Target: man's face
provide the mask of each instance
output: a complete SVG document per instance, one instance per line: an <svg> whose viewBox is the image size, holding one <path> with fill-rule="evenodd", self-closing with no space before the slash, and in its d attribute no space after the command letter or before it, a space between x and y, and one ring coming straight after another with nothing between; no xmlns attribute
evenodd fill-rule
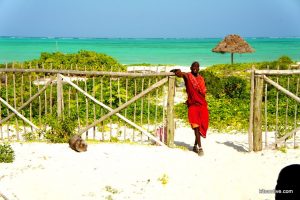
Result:
<svg viewBox="0 0 300 200"><path fill-rule="evenodd" d="M199 70L199 66L193 66L189 69L191 69L191 73L194 75L198 75Z"/></svg>

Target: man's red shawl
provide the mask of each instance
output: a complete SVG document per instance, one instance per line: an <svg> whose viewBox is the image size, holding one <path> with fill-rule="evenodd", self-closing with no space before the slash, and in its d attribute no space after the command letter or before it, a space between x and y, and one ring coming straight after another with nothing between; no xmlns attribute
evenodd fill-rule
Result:
<svg viewBox="0 0 300 200"><path fill-rule="evenodd" d="M199 127L199 130L202 136L205 137L207 132L209 121L209 117L208 106L206 100L205 101L206 89L205 82L202 76L198 75L196 78L192 73L188 73L187 75L187 79L185 79L186 90L188 97L187 102L186 102L188 106L188 115L189 121L192 127Z"/></svg>

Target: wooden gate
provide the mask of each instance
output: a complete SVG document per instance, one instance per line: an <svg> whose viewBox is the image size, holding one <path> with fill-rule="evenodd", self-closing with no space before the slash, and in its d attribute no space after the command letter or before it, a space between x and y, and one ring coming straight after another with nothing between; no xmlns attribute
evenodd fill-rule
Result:
<svg viewBox="0 0 300 200"><path fill-rule="evenodd" d="M116 137L136 141L138 136L140 136L140 141L151 140L161 145L173 146L174 136L174 111L173 106L174 102L175 82L175 78L173 73L165 72L147 72L139 73L117 72L66 70L59 70L39 68L21 69L23 68L0 68L1 83L0 81L0 129L1 139L7 139L12 140L15 136L18 141L25 132L38 130L42 131L47 129L47 124L44 124L47 116L54 116L58 119L68 117L75 115L78 122L77 134L84 135L87 140L91 136L94 139L107 140L111 140ZM167 139L164 143L157 138L156 132L162 128L167 131Z"/></svg>
<svg viewBox="0 0 300 200"><path fill-rule="evenodd" d="M258 70L252 69L251 78L251 94L250 115L248 136L249 140L249 150L260 151L264 148L277 148L283 145L297 149L300 141L299 135L300 131L300 123L298 117L300 113L299 112L298 106L300 102L299 93L299 86L300 70Z"/></svg>

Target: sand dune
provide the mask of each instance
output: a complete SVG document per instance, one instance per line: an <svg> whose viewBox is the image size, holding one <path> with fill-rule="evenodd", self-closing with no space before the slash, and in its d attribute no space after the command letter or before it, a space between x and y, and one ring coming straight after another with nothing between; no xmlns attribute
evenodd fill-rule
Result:
<svg viewBox="0 0 300 200"><path fill-rule="evenodd" d="M192 152L176 148L172 149L156 146L105 143L99 144L89 144L87 152L77 153L71 150L67 144L23 143L12 143L16 156L14 163L0 163L0 191L10 200L88 200L110 199L119 200L129 199L138 200L142 199L153 200L161 199L166 200L182 199L196 200L203 199L207 200L222 199L251 199L255 200L264 199L274 199L274 194L261 194L259 189L270 190L274 189L279 171L285 166L294 163L300 163L300 149L289 149L286 154L279 151L267 150L257 153L247 153L247 135L237 134L219 134L209 133L207 139L203 140L205 155L201 157ZM191 149L194 140L193 131L189 128L177 128L175 135L175 140L177 144L183 145Z"/></svg>

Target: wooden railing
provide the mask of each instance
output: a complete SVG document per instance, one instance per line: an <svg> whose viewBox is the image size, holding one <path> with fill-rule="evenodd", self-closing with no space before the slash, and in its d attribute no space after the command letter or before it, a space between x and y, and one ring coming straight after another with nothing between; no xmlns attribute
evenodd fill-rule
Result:
<svg viewBox="0 0 300 200"><path fill-rule="evenodd" d="M0 96L0 131L1 139L12 139L14 135L19 140L21 135L28 132L28 125L31 132L35 129L45 129L44 118L48 115L60 117L66 117L75 114L78 122L77 134L82 134L86 132L86 138L90 138L89 130L93 129L93 139L99 138L105 140L105 132L109 132L109 140L117 135L112 130L113 123L118 123L118 129L122 134L124 139L128 138L127 132L132 131L130 140L136 140L136 136L140 134L142 138L150 139L162 145L172 146L174 141L174 106L175 78L173 73L166 72L152 73L139 73L92 71L66 70L43 69L37 68L33 69L7 68L0 68L0 74L1 78L0 87L1 91ZM159 126L166 126L167 134L167 141L162 142L157 139L155 133ZM116 118L112 119L112 116L116 116L124 122L126 122L121 124ZM105 123L110 130L104 130ZM9 133L14 126L14 133ZM95 134L100 134L97 138ZM130 110L131 115L127 114ZM18 123L22 123L21 127ZM3 127L7 127L5 131Z"/></svg>
<svg viewBox="0 0 300 200"><path fill-rule="evenodd" d="M298 106L300 102L299 93L299 86L300 70L258 70L252 69L251 78L251 101L250 108L249 133L249 150L260 151L263 149L263 142L265 148L276 148L283 144L286 145L288 140L293 138L293 147L298 149L300 127L298 118L299 112ZM270 101L269 94L273 92L273 102ZM273 108L271 113L269 112L271 106ZM275 93L271 90L276 89ZM284 80L280 80L281 77ZM264 137L262 136L264 131ZM275 79L275 81L271 79Z"/></svg>

